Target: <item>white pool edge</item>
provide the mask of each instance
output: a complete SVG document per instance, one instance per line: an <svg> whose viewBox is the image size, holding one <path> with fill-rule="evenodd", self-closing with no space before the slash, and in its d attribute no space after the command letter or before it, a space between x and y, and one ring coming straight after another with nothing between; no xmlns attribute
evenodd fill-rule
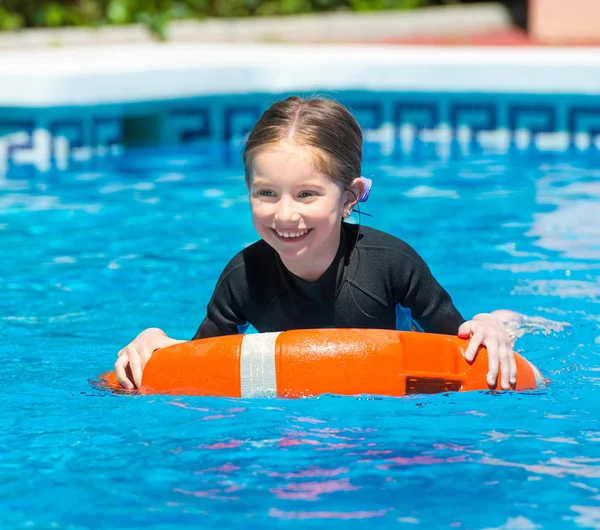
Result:
<svg viewBox="0 0 600 530"><path fill-rule="evenodd" d="M600 91L600 51L596 48L570 48L566 49L521 47L500 48L478 47L432 47L373 45L225 44L190 44L168 43L0 52L0 106L24 108L97 105L170 100L209 95L353 90L415 92L455 92L549 94L558 93L599 95Z"/></svg>

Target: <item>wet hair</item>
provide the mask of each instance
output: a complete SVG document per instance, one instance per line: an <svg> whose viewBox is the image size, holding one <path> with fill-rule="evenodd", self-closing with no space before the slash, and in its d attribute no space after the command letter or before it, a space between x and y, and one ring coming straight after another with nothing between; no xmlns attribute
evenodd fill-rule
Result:
<svg viewBox="0 0 600 530"><path fill-rule="evenodd" d="M353 180L361 176L362 146L362 133L358 123L346 107L332 100L324 98L305 98L291 96L274 104L264 112L249 134L243 153L246 182L249 186L252 177L254 157L260 152L268 149L278 143L288 140L312 150L316 169L322 174L349 186Z"/></svg>

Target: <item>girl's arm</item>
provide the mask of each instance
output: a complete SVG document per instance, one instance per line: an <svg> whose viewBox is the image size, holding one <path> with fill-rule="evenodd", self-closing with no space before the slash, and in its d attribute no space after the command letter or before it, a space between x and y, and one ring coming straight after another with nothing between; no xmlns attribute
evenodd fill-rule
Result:
<svg viewBox="0 0 600 530"><path fill-rule="evenodd" d="M196 332L192 340L232 334L243 333L248 326L247 320L243 317L245 302L243 293L247 293L245 268L243 263L235 263L237 256L225 269L218 281L213 294L207 306L206 316Z"/></svg>
<svg viewBox="0 0 600 530"><path fill-rule="evenodd" d="M434 278L429 268L413 249L406 253L407 265L401 274L400 283L404 289L401 303L411 310L412 316L424 331L457 335L462 338L471 338L464 355L469 362L474 360L478 350L483 345L487 348L489 368L486 380L491 387L495 387L500 367L501 371L501 388L507 390L516 383L517 369L510 334L497 316L485 313L479 314L466 322L455 307L449 295Z"/></svg>
<svg viewBox="0 0 600 530"><path fill-rule="evenodd" d="M394 302L411 311L411 317L423 331L432 333L449 334L454 335L465 320L454 304L448 292L439 284L422 258L407 244L403 243L397 255L397 260L392 274L394 289Z"/></svg>

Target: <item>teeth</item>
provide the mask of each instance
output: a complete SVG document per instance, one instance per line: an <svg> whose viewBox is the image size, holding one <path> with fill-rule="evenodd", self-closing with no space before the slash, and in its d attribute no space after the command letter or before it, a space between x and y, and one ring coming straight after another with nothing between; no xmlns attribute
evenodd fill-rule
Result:
<svg viewBox="0 0 600 530"><path fill-rule="evenodd" d="M285 238L296 238L304 235L309 231L307 230L303 230L305 231L294 233L288 232L284 232L276 231L279 236Z"/></svg>

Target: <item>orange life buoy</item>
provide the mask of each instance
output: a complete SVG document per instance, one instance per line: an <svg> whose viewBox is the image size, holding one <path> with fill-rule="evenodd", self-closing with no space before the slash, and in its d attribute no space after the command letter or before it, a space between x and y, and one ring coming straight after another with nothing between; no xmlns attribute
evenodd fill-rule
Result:
<svg viewBox="0 0 600 530"><path fill-rule="evenodd" d="M293 398L311 396L327 393L347 395L368 394L393 396L454 391L484 390L490 388L485 381L488 368L487 350L481 348L474 362L470 364L463 357L468 341L447 335L384 330L346 329L318 329L242 335L231 335L186 342L156 351L145 367L139 393L242 397L270 397ZM526 390L544 387L545 381L537 368L521 356L515 353L518 375L515 390ZM100 375L101 385L113 389L121 389L113 371Z"/></svg>

